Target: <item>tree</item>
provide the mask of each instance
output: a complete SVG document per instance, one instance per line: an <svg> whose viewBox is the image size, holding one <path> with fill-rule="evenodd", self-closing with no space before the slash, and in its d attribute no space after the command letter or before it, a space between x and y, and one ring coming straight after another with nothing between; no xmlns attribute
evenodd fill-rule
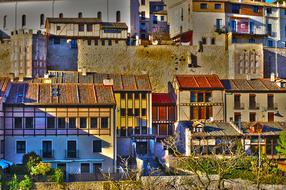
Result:
<svg viewBox="0 0 286 190"><path fill-rule="evenodd" d="M276 148L277 152L283 154L285 157L286 155L286 132L284 131L280 133L278 142L278 146L276 146Z"/></svg>
<svg viewBox="0 0 286 190"><path fill-rule="evenodd" d="M30 173L32 168L34 167L42 161L41 157L34 152L29 152L31 153L28 153L24 155L23 156L22 160L23 164L24 165L26 166L29 173Z"/></svg>
<svg viewBox="0 0 286 190"><path fill-rule="evenodd" d="M22 190L31 190L33 185L33 183L31 179L30 180L29 176L25 175L23 180L19 183L19 189Z"/></svg>

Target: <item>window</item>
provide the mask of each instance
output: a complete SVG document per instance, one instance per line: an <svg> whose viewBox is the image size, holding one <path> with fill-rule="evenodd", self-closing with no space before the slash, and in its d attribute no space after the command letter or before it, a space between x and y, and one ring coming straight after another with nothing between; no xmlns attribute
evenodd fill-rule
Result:
<svg viewBox="0 0 286 190"><path fill-rule="evenodd" d="M207 9L207 4L205 3L201 3L200 5L200 9Z"/></svg>
<svg viewBox="0 0 286 190"><path fill-rule="evenodd" d="M267 24L267 31L268 35L270 35L271 37L272 33L272 24Z"/></svg>
<svg viewBox="0 0 286 190"><path fill-rule="evenodd" d="M232 4L232 13L235 13L239 14L240 12L240 5L236 4Z"/></svg>
<svg viewBox="0 0 286 190"><path fill-rule="evenodd" d="M211 102L212 97L211 92L206 92L205 95L205 102Z"/></svg>
<svg viewBox="0 0 286 190"><path fill-rule="evenodd" d="M96 153L102 152L102 141L100 140L94 140L93 143L93 152Z"/></svg>
<svg viewBox="0 0 286 190"><path fill-rule="evenodd" d="M5 143L4 140L1 140L1 146L0 144L1 152L0 153L3 154L4 154L5 147Z"/></svg>
<svg viewBox="0 0 286 190"><path fill-rule="evenodd" d="M146 114L146 109L144 107L142 110L142 116L146 116L147 112Z"/></svg>
<svg viewBox="0 0 286 190"><path fill-rule="evenodd" d="M273 47L273 41L272 40L268 40L268 47Z"/></svg>
<svg viewBox="0 0 286 190"><path fill-rule="evenodd" d="M98 12L97 14L97 18L100 19L102 19L102 12Z"/></svg>
<svg viewBox="0 0 286 190"><path fill-rule="evenodd" d="M133 127L128 127L127 134L128 132L128 136L132 136L133 134Z"/></svg>
<svg viewBox="0 0 286 190"><path fill-rule="evenodd" d="M47 120L47 128L50 129L54 129L55 127L55 118L53 117L48 117Z"/></svg>
<svg viewBox="0 0 286 190"><path fill-rule="evenodd" d="M250 112L249 118L250 123L251 122L255 122L256 120L256 113L252 112L251 114Z"/></svg>
<svg viewBox="0 0 286 190"><path fill-rule="evenodd" d="M80 117L80 128L87 128L87 118L86 117L82 117L81 119Z"/></svg>
<svg viewBox="0 0 286 190"><path fill-rule="evenodd" d="M222 28L222 19L216 19L216 29L219 30Z"/></svg>
<svg viewBox="0 0 286 190"><path fill-rule="evenodd" d="M146 93L142 93L141 97L143 101L144 100L146 99Z"/></svg>
<svg viewBox="0 0 286 190"><path fill-rule="evenodd" d="M33 120L34 122L33 117L28 117L26 118L25 119L25 123L26 129L33 129Z"/></svg>
<svg viewBox="0 0 286 190"><path fill-rule="evenodd" d="M63 13L60 13L59 16L59 18L63 18Z"/></svg>
<svg viewBox="0 0 286 190"><path fill-rule="evenodd" d="M95 46L98 46L98 40L96 38L94 41Z"/></svg>
<svg viewBox="0 0 286 190"><path fill-rule="evenodd" d="M165 19L165 17L163 16L161 16L161 21L164 21Z"/></svg>
<svg viewBox="0 0 286 190"><path fill-rule="evenodd" d="M211 44L214 45L215 45L215 38L211 38Z"/></svg>
<svg viewBox="0 0 286 190"><path fill-rule="evenodd" d="M144 20L145 20L145 11L142 11L141 14L141 19Z"/></svg>
<svg viewBox="0 0 286 190"><path fill-rule="evenodd" d="M252 9L253 7L253 11L254 13L258 13L259 11L259 7L257 6L253 6Z"/></svg>
<svg viewBox="0 0 286 190"><path fill-rule="evenodd" d="M196 95L198 95L198 102L204 102L204 94L200 92Z"/></svg>
<svg viewBox="0 0 286 190"><path fill-rule="evenodd" d="M105 46L105 40L101 40L101 45L104 46Z"/></svg>
<svg viewBox="0 0 286 190"><path fill-rule="evenodd" d="M240 122L241 120L241 113L237 112L235 112L234 115L234 121L236 122Z"/></svg>
<svg viewBox="0 0 286 190"><path fill-rule="evenodd" d="M121 100L125 100L126 99L126 95L127 94L123 93L121 95Z"/></svg>
<svg viewBox="0 0 286 190"><path fill-rule="evenodd" d="M40 17L40 26L43 26L45 23L45 18L44 14L41 14Z"/></svg>
<svg viewBox="0 0 286 190"><path fill-rule="evenodd" d="M139 98L139 93L135 93L135 100L138 100Z"/></svg>
<svg viewBox="0 0 286 190"><path fill-rule="evenodd" d="M82 18L83 15L82 12L79 12L78 14L78 18Z"/></svg>
<svg viewBox="0 0 286 190"><path fill-rule="evenodd" d="M254 94L250 94L249 97L249 108L252 109L256 109L256 95Z"/></svg>
<svg viewBox="0 0 286 190"><path fill-rule="evenodd" d="M58 118L58 128L60 129L64 129L65 127L65 118Z"/></svg>
<svg viewBox="0 0 286 190"><path fill-rule="evenodd" d="M90 164L88 163L81 163L81 173L90 173Z"/></svg>
<svg viewBox="0 0 286 190"><path fill-rule="evenodd" d="M7 16L6 14L3 18L3 28L5 29L7 26Z"/></svg>
<svg viewBox="0 0 286 190"><path fill-rule="evenodd" d="M158 24L157 18L158 17L154 15L155 16L152 16L153 25L154 24Z"/></svg>
<svg viewBox="0 0 286 190"><path fill-rule="evenodd" d="M121 108L120 111L122 117L125 117L126 115L126 109L125 108Z"/></svg>
<svg viewBox="0 0 286 190"><path fill-rule="evenodd" d="M181 21L184 21L184 10L185 9L181 8Z"/></svg>
<svg viewBox="0 0 286 190"><path fill-rule="evenodd" d="M145 5L145 0L141 0L141 5Z"/></svg>
<svg viewBox="0 0 286 190"><path fill-rule="evenodd" d="M272 14L272 9L269 7L266 8L266 13L268 14Z"/></svg>
<svg viewBox="0 0 286 190"><path fill-rule="evenodd" d="M26 26L26 15L22 15L22 27Z"/></svg>
<svg viewBox="0 0 286 190"><path fill-rule="evenodd" d="M57 31L61 30L61 26L56 26Z"/></svg>
<svg viewBox="0 0 286 190"><path fill-rule="evenodd" d="M191 92L191 102L196 102L196 93L195 92Z"/></svg>
<svg viewBox="0 0 286 190"><path fill-rule="evenodd" d="M240 109L241 107L240 98L240 94L235 94L234 97L234 108L236 109Z"/></svg>
<svg viewBox="0 0 286 190"><path fill-rule="evenodd" d="M88 47L89 46L91 46L91 40L87 40Z"/></svg>
<svg viewBox="0 0 286 190"><path fill-rule="evenodd" d="M207 44L207 40L204 36L202 39L202 44L205 44L203 45Z"/></svg>
<svg viewBox="0 0 286 190"><path fill-rule="evenodd" d="M127 95L129 100L130 98L132 101L133 97L133 94L132 93L128 93Z"/></svg>
<svg viewBox="0 0 286 190"><path fill-rule="evenodd" d="M14 126L15 124L14 128L17 129L22 129L22 118L20 117L15 117L14 120Z"/></svg>
<svg viewBox="0 0 286 190"><path fill-rule="evenodd" d="M84 24L80 24L78 25L79 29L79 32L83 32L84 30Z"/></svg>
<svg viewBox="0 0 286 190"><path fill-rule="evenodd" d="M120 11L117 11L116 14L116 22L121 22L121 15Z"/></svg>
<svg viewBox="0 0 286 190"><path fill-rule="evenodd" d="M220 4L215 4L214 6L215 10L216 8L217 10L222 8L222 5Z"/></svg>
<svg viewBox="0 0 286 190"><path fill-rule="evenodd" d="M72 140L71 141L67 141L67 158L75 158L77 157L76 142L77 141Z"/></svg>
<svg viewBox="0 0 286 190"><path fill-rule="evenodd" d="M112 40L108 40L108 45L111 46L112 46Z"/></svg>
<svg viewBox="0 0 286 190"><path fill-rule="evenodd" d="M135 128L135 134L140 134L140 128L141 127L137 126Z"/></svg>
<svg viewBox="0 0 286 190"><path fill-rule="evenodd" d="M91 24L87 24L87 30L88 32L92 32L93 30L93 25Z"/></svg>
<svg viewBox="0 0 286 190"><path fill-rule="evenodd" d="M16 141L16 153L19 154L25 154L26 152L26 142L24 141Z"/></svg>
<svg viewBox="0 0 286 190"><path fill-rule="evenodd" d="M53 155L52 154L53 150L52 152L52 141L43 141L42 144L42 157L45 158L52 158Z"/></svg>
<svg viewBox="0 0 286 190"><path fill-rule="evenodd" d="M250 38L249 41L249 43L255 43L255 39L254 38Z"/></svg>
<svg viewBox="0 0 286 190"><path fill-rule="evenodd" d="M101 117L101 128L104 129L108 129L109 128L109 124L108 119L107 117L103 117L102 119Z"/></svg>
<svg viewBox="0 0 286 190"><path fill-rule="evenodd" d="M120 130L120 136L125 137L126 135L126 128L125 127L121 127Z"/></svg>
<svg viewBox="0 0 286 190"><path fill-rule="evenodd" d="M76 128L76 118L69 118L69 128L72 129Z"/></svg>
<svg viewBox="0 0 286 190"><path fill-rule="evenodd" d="M284 15L286 15L286 9L284 9Z"/></svg>
<svg viewBox="0 0 286 190"><path fill-rule="evenodd" d="M98 127L97 125L98 123L98 118L97 117L94 117L90 118L90 128L95 129L99 128Z"/></svg>
<svg viewBox="0 0 286 190"><path fill-rule="evenodd" d="M93 172L96 173L100 173L101 172L102 164L100 163L94 163L93 166Z"/></svg>
<svg viewBox="0 0 286 190"><path fill-rule="evenodd" d="M133 116L133 109L128 109L128 116Z"/></svg>
<svg viewBox="0 0 286 190"><path fill-rule="evenodd" d="M268 109L274 109L274 98L273 94L268 94L267 97L267 101Z"/></svg>
<svg viewBox="0 0 286 190"><path fill-rule="evenodd" d="M139 108L135 108L135 114L133 114L137 117L140 116L140 109Z"/></svg>
<svg viewBox="0 0 286 190"><path fill-rule="evenodd" d="M147 134L147 126L143 126L141 127L142 133L143 134Z"/></svg>

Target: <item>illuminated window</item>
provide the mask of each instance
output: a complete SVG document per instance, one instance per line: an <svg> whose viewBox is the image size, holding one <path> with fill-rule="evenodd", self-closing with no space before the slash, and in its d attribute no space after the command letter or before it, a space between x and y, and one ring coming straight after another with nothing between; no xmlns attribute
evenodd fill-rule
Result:
<svg viewBox="0 0 286 190"><path fill-rule="evenodd" d="M200 9L207 9L207 7L208 7L206 3L201 3L200 5Z"/></svg>

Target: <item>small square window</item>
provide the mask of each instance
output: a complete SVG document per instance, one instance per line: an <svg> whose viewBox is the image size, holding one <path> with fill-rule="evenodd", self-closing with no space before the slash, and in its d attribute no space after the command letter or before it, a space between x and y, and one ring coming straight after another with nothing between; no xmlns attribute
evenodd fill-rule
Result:
<svg viewBox="0 0 286 190"><path fill-rule="evenodd" d="M82 163L81 166L81 173L90 173L90 164L88 163Z"/></svg>
<svg viewBox="0 0 286 190"><path fill-rule="evenodd" d="M146 109L144 109L146 108L142 109L142 116L146 116Z"/></svg>
<svg viewBox="0 0 286 190"><path fill-rule="evenodd" d="M80 128L87 128L87 118L85 117L81 118L80 119Z"/></svg>
<svg viewBox="0 0 286 190"><path fill-rule="evenodd" d="M207 9L207 7L208 7L206 3L201 3L200 5L200 9Z"/></svg>
<svg viewBox="0 0 286 190"><path fill-rule="evenodd" d="M121 99L124 100L126 99L126 94L124 93L121 94Z"/></svg>
<svg viewBox="0 0 286 190"><path fill-rule="evenodd" d="M128 99L133 99L133 94L132 93L128 93Z"/></svg>
<svg viewBox="0 0 286 190"><path fill-rule="evenodd" d="M84 24L80 24L78 25L79 29L79 32L83 32L84 30Z"/></svg>
<svg viewBox="0 0 286 190"><path fill-rule="evenodd" d="M101 120L101 128L104 129L108 129L109 128L109 124L108 119L107 117L102 117Z"/></svg>
<svg viewBox="0 0 286 190"><path fill-rule="evenodd" d="M108 45L111 46L112 46L112 40L108 40Z"/></svg>
<svg viewBox="0 0 286 190"><path fill-rule="evenodd" d="M64 129L65 127L65 118L58 118L58 128L60 129Z"/></svg>
<svg viewBox="0 0 286 190"><path fill-rule="evenodd" d="M94 117L90 119L90 128L95 129L99 128L97 126L98 122L98 118L96 117Z"/></svg>
<svg viewBox="0 0 286 190"><path fill-rule="evenodd" d="M215 10L216 8L217 10L222 8L222 5L220 4L215 4L214 8L215 6Z"/></svg>
<svg viewBox="0 0 286 190"><path fill-rule="evenodd" d="M100 140L94 140L93 143L93 152L96 153L102 152L102 141Z"/></svg>
<svg viewBox="0 0 286 190"><path fill-rule="evenodd" d="M16 153L18 154L22 154L26 153L26 142L24 141L16 141Z"/></svg>
<svg viewBox="0 0 286 190"><path fill-rule="evenodd" d="M61 26L57 26L57 28L56 26L57 30L61 30Z"/></svg>
<svg viewBox="0 0 286 190"><path fill-rule="evenodd" d="M143 100L146 99L146 93L143 93L142 92L141 97Z"/></svg>
<svg viewBox="0 0 286 190"><path fill-rule="evenodd" d="M128 116L133 116L133 109L128 109Z"/></svg>
<svg viewBox="0 0 286 190"><path fill-rule="evenodd" d="M93 25L91 24L87 24L87 30L88 32L92 32L93 30Z"/></svg>
<svg viewBox="0 0 286 190"><path fill-rule="evenodd" d="M127 109L124 108L120 109L120 115L123 117L127 116L126 115L126 110Z"/></svg>
<svg viewBox="0 0 286 190"><path fill-rule="evenodd" d="M135 108L135 115L136 117L140 116L140 109L139 108Z"/></svg>
<svg viewBox="0 0 286 190"><path fill-rule="evenodd" d="M47 120L47 128L50 129L54 129L55 127L55 118L53 117L48 117Z"/></svg>
<svg viewBox="0 0 286 190"><path fill-rule="evenodd" d="M14 123L15 126L13 127L16 129L22 129L22 118L20 117L15 117L14 120L15 120Z"/></svg>
<svg viewBox="0 0 286 190"><path fill-rule="evenodd" d="M76 128L76 118L69 118L69 128L72 129Z"/></svg>
<svg viewBox="0 0 286 190"><path fill-rule="evenodd" d="M103 46L105 46L105 40L101 40L102 47Z"/></svg>
<svg viewBox="0 0 286 190"><path fill-rule="evenodd" d="M140 97L139 98L139 93L135 93L135 99L139 99Z"/></svg>

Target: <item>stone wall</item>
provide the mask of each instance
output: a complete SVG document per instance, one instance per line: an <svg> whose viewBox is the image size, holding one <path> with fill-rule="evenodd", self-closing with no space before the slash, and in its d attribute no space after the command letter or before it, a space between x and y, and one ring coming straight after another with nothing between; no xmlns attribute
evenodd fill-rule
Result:
<svg viewBox="0 0 286 190"><path fill-rule="evenodd" d="M92 46L94 45L89 46L81 40L78 44L78 70L81 71L84 67L89 72L117 73L132 74L149 74L154 92L167 92L168 82L171 82L174 74L217 74L222 78L226 78L227 76L228 53L223 46L204 46L203 52L198 52L198 46L150 46L146 47L142 46Z"/></svg>
<svg viewBox="0 0 286 190"><path fill-rule="evenodd" d="M271 48L264 48L264 77L270 78L271 73L276 73L276 57L275 53L277 49L277 64L278 76L281 78L286 78L286 49L284 48L277 48L279 49Z"/></svg>
<svg viewBox="0 0 286 190"><path fill-rule="evenodd" d="M0 41L0 76L8 76L11 68L11 62L10 57L11 53L10 49L11 51L11 46L10 42L5 42L1 43Z"/></svg>

